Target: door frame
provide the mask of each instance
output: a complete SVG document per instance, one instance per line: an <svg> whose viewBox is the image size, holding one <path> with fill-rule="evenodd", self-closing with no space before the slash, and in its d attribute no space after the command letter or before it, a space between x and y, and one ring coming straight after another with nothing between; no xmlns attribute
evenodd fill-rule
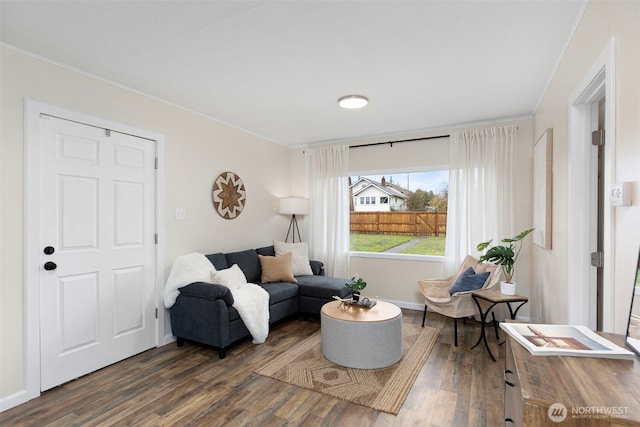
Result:
<svg viewBox="0 0 640 427"><path fill-rule="evenodd" d="M597 129L597 112L594 117L593 104L606 97L605 114L605 137L604 194L610 188L614 178L615 128L615 107L616 103L615 82L615 38L612 38L598 58L590 68L569 98L568 207L568 247L572 248L571 253L579 256L567 254L567 323L587 326L596 329L596 280L594 267L590 265L589 254L595 250L597 218L593 210L596 205L597 189L593 187L594 160L592 155L591 134L592 130ZM603 295L602 330L613 332L615 315L614 304L615 297L613 260L614 256L614 228L613 209L607 200L603 200L604 205L603 234L603 250L605 255L603 273Z"/></svg>
<svg viewBox="0 0 640 427"><path fill-rule="evenodd" d="M39 216L40 194L39 151L40 141L39 122L41 113L152 140L156 142L156 154L158 166L156 170L155 212L156 232L159 236L155 251L156 268L155 275L156 304L158 316L155 326L156 346L167 344L166 325L166 311L164 310L162 294L164 286L164 241L165 231L164 215L165 159L164 135L76 112L25 98L24 111L24 207L25 216L24 263L24 354L25 389L23 403L40 395L40 296L39 269L40 233Z"/></svg>

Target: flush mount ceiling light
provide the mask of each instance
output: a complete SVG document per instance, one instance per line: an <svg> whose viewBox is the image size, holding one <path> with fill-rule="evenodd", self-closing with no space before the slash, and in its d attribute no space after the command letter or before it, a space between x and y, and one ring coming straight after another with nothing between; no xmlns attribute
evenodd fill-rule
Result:
<svg viewBox="0 0 640 427"><path fill-rule="evenodd" d="M368 103L368 99L366 97L359 95L349 95L341 97L338 101L338 105L343 108L348 109L356 109L365 107Z"/></svg>

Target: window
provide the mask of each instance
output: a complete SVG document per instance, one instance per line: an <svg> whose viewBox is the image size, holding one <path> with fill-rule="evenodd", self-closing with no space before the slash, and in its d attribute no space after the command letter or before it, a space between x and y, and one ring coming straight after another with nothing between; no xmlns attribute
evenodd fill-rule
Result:
<svg viewBox="0 0 640 427"><path fill-rule="evenodd" d="M448 170L431 171L377 175L355 176L350 177L350 187L352 202L350 217L350 251L382 253L386 252L419 255L444 256L444 244L446 233L448 190Z"/></svg>

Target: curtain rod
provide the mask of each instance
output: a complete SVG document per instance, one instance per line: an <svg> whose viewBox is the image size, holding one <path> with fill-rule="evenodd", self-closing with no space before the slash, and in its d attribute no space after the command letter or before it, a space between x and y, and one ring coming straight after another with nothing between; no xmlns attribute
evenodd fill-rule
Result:
<svg viewBox="0 0 640 427"><path fill-rule="evenodd" d="M350 145L349 148L357 148L373 146L389 144L391 148L394 143L410 142L415 141L435 139L444 138L450 137L450 135L441 135L439 136L434 136L417 138L401 140L388 141L384 142L371 143L356 145Z"/></svg>

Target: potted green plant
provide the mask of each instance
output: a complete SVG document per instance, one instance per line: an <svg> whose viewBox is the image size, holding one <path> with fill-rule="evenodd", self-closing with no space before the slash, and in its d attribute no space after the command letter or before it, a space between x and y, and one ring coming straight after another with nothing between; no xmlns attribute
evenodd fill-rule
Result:
<svg viewBox="0 0 640 427"><path fill-rule="evenodd" d="M506 245L491 245L492 240L478 244L476 249L480 252L486 251L479 259L478 263L489 262L499 265L504 273L506 280L501 283L501 292L505 294L511 295L515 294L515 282L512 281L515 270L515 263L521 250L523 239L535 229L530 228L511 238L505 238L500 241Z"/></svg>
<svg viewBox="0 0 640 427"><path fill-rule="evenodd" d="M360 291L366 287L367 283L360 277L356 275L349 280L345 283L345 287L349 288L352 293L352 300L358 303L360 295Z"/></svg>

